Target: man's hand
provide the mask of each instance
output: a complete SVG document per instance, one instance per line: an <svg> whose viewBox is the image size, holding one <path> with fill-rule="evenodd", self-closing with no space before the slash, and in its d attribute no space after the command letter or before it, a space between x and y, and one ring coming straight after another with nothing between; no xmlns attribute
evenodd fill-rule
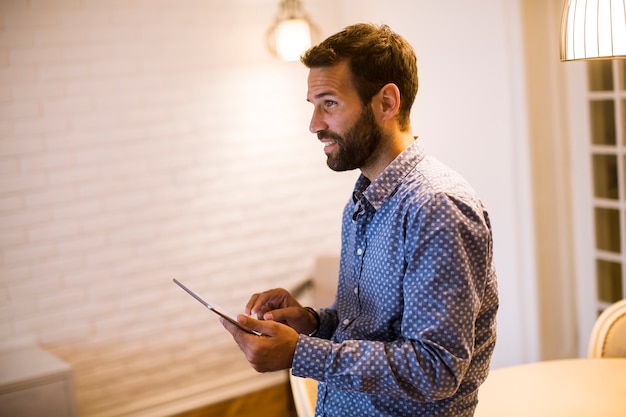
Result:
<svg viewBox="0 0 626 417"><path fill-rule="evenodd" d="M222 318L220 318L221 323L230 333L252 367L258 372L268 372L281 370L290 368L292 363L295 350L299 335L295 330L283 324L272 321L257 320L253 318L243 315L239 315L236 320L244 326L262 333L262 336L253 335L242 330L233 324Z"/></svg>
<svg viewBox="0 0 626 417"><path fill-rule="evenodd" d="M246 314L256 315L259 319L276 321L287 325L297 331L298 333L309 334L314 331L317 325L316 319L310 312L303 308L293 296L289 292L284 289L272 289L259 294L253 294L247 304L245 310Z"/></svg>
<svg viewBox="0 0 626 417"><path fill-rule="evenodd" d="M249 315L257 315L257 318L262 319L268 311L290 307L301 307L297 300L286 290L281 288L273 289L252 295L245 308L245 313Z"/></svg>

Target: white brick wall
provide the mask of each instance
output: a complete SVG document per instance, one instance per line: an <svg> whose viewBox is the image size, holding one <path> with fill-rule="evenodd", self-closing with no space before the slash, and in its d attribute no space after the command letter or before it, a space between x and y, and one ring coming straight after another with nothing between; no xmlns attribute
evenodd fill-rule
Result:
<svg viewBox="0 0 626 417"><path fill-rule="evenodd" d="M233 311L240 311L251 292L273 286L293 286L309 272L315 254L338 251L340 212L356 173L336 174L326 168L322 151L307 129L310 109L305 101L306 71L300 64L276 62L264 49L263 35L275 16L278 1L163 0L159 1L0 0L0 338L5 342L33 340L71 364L75 371L76 393L80 416L154 415L212 401L275 381L275 377L256 375L214 317L170 282L174 276Z"/></svg>

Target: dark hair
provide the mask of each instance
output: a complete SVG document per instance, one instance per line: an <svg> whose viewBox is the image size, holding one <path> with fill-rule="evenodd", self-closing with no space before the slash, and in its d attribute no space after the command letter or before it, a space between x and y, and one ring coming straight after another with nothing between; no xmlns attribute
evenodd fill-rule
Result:
<svg viewBox="0 0 626 417"><path fill-rule="evenodd" d="M348 27L307 50L301 58L302 63L308 68L327 67L335 65L344 60L348 60L348 64L353 77L357 93L364 104L370 103L371 99L378 93L383 86L389 83L395 84L400 91L401 103L398 118L400 129L405 130L409 124L410 111L418 90L418 80L416 56L412 47L406 40L394 32L386 25L377 26L372 24L355 24Z"/></svg>

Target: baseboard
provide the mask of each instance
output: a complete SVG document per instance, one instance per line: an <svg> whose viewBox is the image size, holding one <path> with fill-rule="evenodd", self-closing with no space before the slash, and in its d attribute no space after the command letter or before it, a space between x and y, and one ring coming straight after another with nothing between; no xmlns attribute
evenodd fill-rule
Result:
<svg viewBox="0 0 626 417"><path fill-rule="evenodd" d="M288 376L287 371L264 374L259 374L252 371L221 376L218 380L213 379L204 383L178 389L148 400L143 400L122 406L99 411L95 413L90 413L90 417L168 417L173 415L220 402L275 385L287 382Z"/></svg>

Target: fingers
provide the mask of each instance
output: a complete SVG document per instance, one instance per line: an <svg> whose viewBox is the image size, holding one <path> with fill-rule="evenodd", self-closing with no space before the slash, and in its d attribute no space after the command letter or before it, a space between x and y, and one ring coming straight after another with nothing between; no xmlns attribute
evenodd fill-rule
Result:
<svg viewBox="0 0 626 417"><path fill-rule="evenodd" d="M275 303L274 298L270 292L265 292L260 294L253 294L247 304L245 308L245 314L250 315L248 316L256 315L258 319L262 319L266 312L272 310Z"/></svg>
<svg viewBox="0 0 626 417"><path fill-rule="evenodd" d="M255 293L250 298L244 310L246 315L250 315L252 314L252 310L256 303L260 295L261 294Z"/></svg>
<svg viewBox="0 0 626 417"><path fill-rule="evenodd" d="M255 315L261 320L267 312L277 309L298 306L300 306L298 302L293 298L289 292L284 289L278 288L255 294L252 295L245 308L245 313L248 315Z"/></svg>
<svg viewBox="0 0 626 417"><path fill-rule="evenodd" d="M219 320L222 325L233 337L237 342L237 340L240 332L245 333L235 325L222 317L219 317Z"/></svg>
<svg viewBox="0 0 626 417"><path fill-rule="evenodd" d="M311 327L309 314L288 291L279 288L253 294L250 298L244 310L246 315L237 316L238 323L263 335L259 336L245 332L232 323L220 318L221 323L229 332L254 369L260 372L273 371L290 368L299 335L306 327ZM249 316L256 315L257 319Z"/></svg>
<svg viewBox="0 0 626 417"><path fill-rule="evenodd" d="M268 336L272 335L276 332L271 323L260 320L242 314L237 316L237 322L244 327L257 332L264 336ZM220 317L220 321L222 324L238 342L247 336L258 337L259 335L252 334L242 329L230 321Z"/></svg>
<svg viewBox="0 0 626 417"><path fill-rule="evenodd" d="M271 320L286 324L295 330L299 333L308 334L314 330L317 324L315 320L307 310L299 306L297 307L288 307L288 308L272 310L264 315L264 320Z"/></svg>
<svg viewBox="0 0 626 417"><path fill-rule="evenodd" d="M259 320L243 315L239 315L236 320L244 326L263 333L263 337L250 334L240 329L235 325L220 317L222 325L229 331L252 367L259 372L266 372L290 368L298 338L298 334L293 330L288 327L276 322Z"/></svg>
<svg viewBox="0 0 626 417"><path fill-rule="evenodd" d="M296 307L289 307L287 308L275 309L271 311L264 314L263 319L266 320L271 320L283 323L288 324L298 317L299 311L300 309Z"/></svg>
<svg viewBox="0 0 626 417"><path fill-rule="evenodd" d="M243 326L254 331L261 333L262 335L269 336L273 335L276 332L272 329L272 325L267 322L243 315L239 315L237 318L237 322Z"/></svg>

